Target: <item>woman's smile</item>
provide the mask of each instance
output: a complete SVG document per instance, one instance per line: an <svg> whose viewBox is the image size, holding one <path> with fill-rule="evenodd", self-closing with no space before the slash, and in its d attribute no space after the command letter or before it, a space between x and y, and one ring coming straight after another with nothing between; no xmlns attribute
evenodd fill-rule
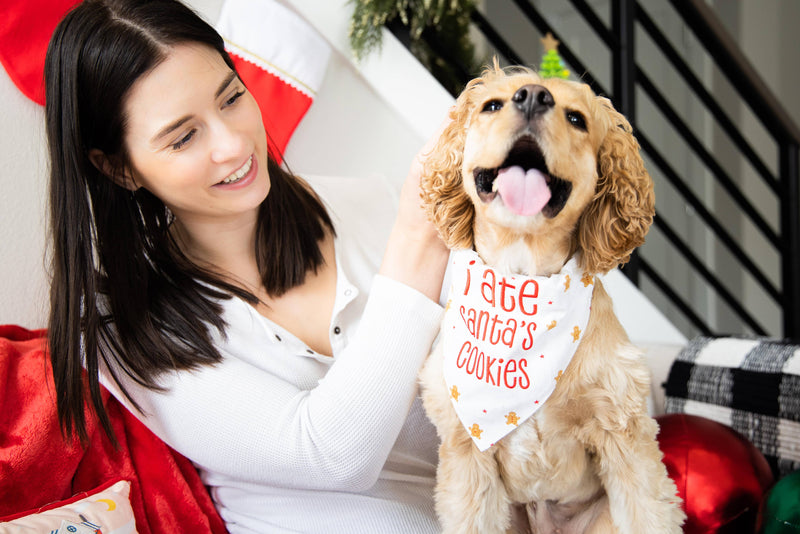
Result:
<svg viewBox="0 0 800 534"><path fill-rule="evenodd" d="M244 187L253 181L258 170L258 165L253 155L251 155L243 166L220 182L214 186L216 187L235 188L232 186L240 187Z"/></svg>

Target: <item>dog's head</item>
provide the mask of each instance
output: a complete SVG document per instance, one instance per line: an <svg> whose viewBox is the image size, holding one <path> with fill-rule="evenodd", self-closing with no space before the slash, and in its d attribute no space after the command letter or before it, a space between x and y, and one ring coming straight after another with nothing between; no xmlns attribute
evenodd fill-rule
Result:
<svg viewBox="0 0 800 534"><path fill-rule="evenodd" d="M422 180L423 200L430 216L450 248L472 248L480 241L482 229L493 228L492 239L510 241L521 237L538 248L536 255L560 254L564 256L580 251L584 270L603 273L629 260L632 250L643 243L654 214L653 187L627 120L613 108L609 100L595 95L587 85L559 79L542 79L529 69L517 68L502 70L496 65L468 84L451 112L451 120L426 161Z"/></svg>

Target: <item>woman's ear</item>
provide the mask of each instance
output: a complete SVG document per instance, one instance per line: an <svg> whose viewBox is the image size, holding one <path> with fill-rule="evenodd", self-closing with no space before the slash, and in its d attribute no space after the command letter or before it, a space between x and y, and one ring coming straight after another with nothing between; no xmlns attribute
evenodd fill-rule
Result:
<svg viewBox="0 0 800 534"><path fill-rule="evenodd" d="M641 158L639 145L633 135L631 126L624 116L615 110L607 100L601 105L610 120L607 133L600 147L597 158L598 182L595 197L580 219L578 231L578 247L582 255L583 267L592 272L606 272L628 261L633 250L643 243L655 213L655 205L652 181Z"/></svg>
<svg viewBox="0 0 800 534"><path fill-rule="evenodd" d="M90 149L88 156L92 164L98 171L118 185L131 191L135 191L139 188L128 169L121 161L119 157L113 156L108 156L98 149Z"/></svg>

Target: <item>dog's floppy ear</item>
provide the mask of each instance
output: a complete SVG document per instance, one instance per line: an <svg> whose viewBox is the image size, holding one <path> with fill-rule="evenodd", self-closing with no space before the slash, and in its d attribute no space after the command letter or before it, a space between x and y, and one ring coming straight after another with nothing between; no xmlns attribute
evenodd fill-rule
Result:
<svg viewBox="0 0 800 534"><path fill-rule="evenodd" d="M628 261L633 250L642 244L652 222L655 211L653 185L640 154L640 147L633 135L631 126L625 117L615 110L609 100L599 96L598 113L609 121L608 130L598 152L598 182L594 199L580 219L577 237L578 247L582 255L583 267L589 272L604 273Z"/></svg>
<svg viewBox="0 0 800 534"><path fill-rule="evenodd" d="M466 126L470 113L469 88L479 82L476 78L459 97L450 113L451 123L446 126L434 148L425 160L421 182L423 204L431 220L437 228L447 246L452 249L473 248L473 231L474 207L463 186L462 169L464 147L466 135Z"/></svg>

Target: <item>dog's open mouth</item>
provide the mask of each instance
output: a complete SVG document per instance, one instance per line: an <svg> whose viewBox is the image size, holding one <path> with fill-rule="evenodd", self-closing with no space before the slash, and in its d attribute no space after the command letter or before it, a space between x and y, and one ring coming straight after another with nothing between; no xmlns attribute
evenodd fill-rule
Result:
<svg viewBox="0 0 800 534"><path fill-rule="evenodd" d="M492 201L499 195L507 208L518 215L531 216L541 213L548 218L555 217L564 207L572 189L572 184L550 173L539 145L532 137L527 136L519 139L514 145L503 163L497 168L476 168L473 173L478 194L483 202L488 203Z"/></svg>

